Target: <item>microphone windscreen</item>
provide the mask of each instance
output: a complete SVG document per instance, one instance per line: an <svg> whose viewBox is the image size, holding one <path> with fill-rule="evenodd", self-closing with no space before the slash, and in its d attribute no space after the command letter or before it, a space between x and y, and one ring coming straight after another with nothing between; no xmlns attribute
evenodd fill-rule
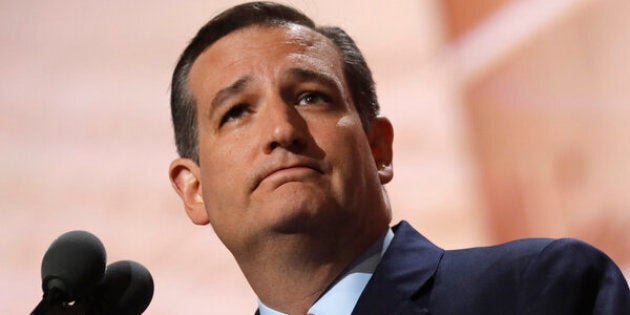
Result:
<svg viewBox="0 0 630 315"><path fill-rule="evenodd" d="M102 282L99 286L99 296L97 296L101 303L105 314L137 315L142 313L148 306L151 302L154 290L154 286L152 277L149 271L142 265L134 261L124 260L109 264L106 269L104 278Z"/></svg>
<svg viewBox="0 0 630 315"><path fill-rule="evenodd" d="M43 257L41 269L42 287L45 293L54 288L60 290L68 301L76 300L79 297L89 291L100 282L104 274L106 261L106 254L104 246L98 238L89 232L83 231L72 231L63 234L54 241L50 246Z"/></svg>

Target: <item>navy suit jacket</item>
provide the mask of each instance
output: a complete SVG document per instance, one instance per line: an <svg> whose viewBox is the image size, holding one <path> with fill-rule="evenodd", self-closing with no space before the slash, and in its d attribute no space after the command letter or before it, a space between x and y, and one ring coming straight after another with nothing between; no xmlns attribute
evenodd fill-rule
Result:
<svg viewBox="0 0 630 315"><path fill-rule="evenodd" d="M394 227L395 237L355 306L352 315L373 314L544 314L630 314L630 293L627 282L617 266L603 253L590 245L574 239L530 239L515 241L496 246L458 250L442 250L421 235L404 221Z"/></svg>
<svg viewBox="0 0 630 315"><path fill-rule="evenodd" d="M436 246L416 231L407 222L403 221L393 228L395 236L353 310L353 315L476 314L587 314L630 315L630 291L623 275L610 258L596 248L575 239L525 239L490 247L455 250L444 250Z"/></svg>

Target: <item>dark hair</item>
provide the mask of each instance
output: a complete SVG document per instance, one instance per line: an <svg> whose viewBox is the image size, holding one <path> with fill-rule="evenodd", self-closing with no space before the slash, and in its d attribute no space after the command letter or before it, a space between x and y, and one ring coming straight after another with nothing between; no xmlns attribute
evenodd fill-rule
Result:
<svg viewBox="0 0 630 315"><path fill-rule="evenodd" d="M198 147L197 114L195 100L188 87L188 76L193 63L205 49L221 38L234 31L254 25L276 25L295 24L307 27L329 38L338 48L342 58L344 76L348 84L353 101L360 116L364 129L369 128L370 121L378 115L379 107L371 72L362 54L351 37L338 27L317 27L313 21L305 15L293 8L272 2L251 2L235 6L219 14L202 27L183 52L174 70L171 85L171 111L177 149L180 157L189 158L199 163Z"/></svg>

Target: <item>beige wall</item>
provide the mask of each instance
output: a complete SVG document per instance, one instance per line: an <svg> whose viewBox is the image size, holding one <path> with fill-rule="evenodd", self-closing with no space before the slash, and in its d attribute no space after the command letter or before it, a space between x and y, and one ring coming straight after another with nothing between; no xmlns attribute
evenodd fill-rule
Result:
<svg viewBox="0 0 630 315"><path fill-rule="evenodd" d="M630 65L626 59L630 50L630 30L625 26L630 7L625 1L565 1L567 6L546 8L542 5L531 11L537 15L543 10L559 12L548 20L532 24L527 34L500 58L494 57L479 74L462 84L462 92L469 129L468 135L479 175L477 179L486 214L489 237L497 242L531 236L576 237L597 245L628 271L630 264L630 198L626 191L630 184L630 110L626 107L630 100ZM508 7L497 11L496 15L520 14L525 21L530 9L514 0ZM469 37L477 36L472 29Z"/></svg>
<svg viewBox="0 0 630 315"><path fill-rule="evenodd" d="M630 42L622 17L628 12L622 1L568 1L546 20L531 19L527 6L489 6L493 9L452 38L447 27L455 14L440 1L406 0L387 5L382 1L290 1L322 23L342 25L356 39L374 70L383 111L395 124L395 179L388 187L397 220L405 218L438 244L448 248L488 244L523 236L577 236L591 241L628 267L628 201L624 188L630 181L627 100L627 53ZM186 42L209 17L237 1L65 1L17 1L0 3L0 220L0 249L0 314L30 313L41 297L39 271L42 255L55 237L68 230L85 229L97 234L108 248L108 261L135 259L150 268L156 284L154 299L146 314L220 314L249 314L255 307L255 299L232 259L209 228L190 225L167 179L167 165L175 156L169 119L168 86L173 65ZM494 18L508 12L531 22L525 26L494 23ZM501 30L515 33L499 48L485 37Z"/></svg>

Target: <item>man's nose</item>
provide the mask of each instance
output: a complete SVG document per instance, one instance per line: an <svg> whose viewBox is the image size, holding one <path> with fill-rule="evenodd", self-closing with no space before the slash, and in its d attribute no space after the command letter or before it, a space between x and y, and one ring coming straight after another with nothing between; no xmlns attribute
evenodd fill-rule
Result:
<svg viewBox="0 0 630 315"><path fill-rule="evenodd" d="M306 122L298 111L294 105L285 103L279 96L269 101L264 108L261 119L264 126L262 132L264 152L268 154L279 148L282 148L291 151L298 152L306 148L306 135L307 129Z"/></svg>

